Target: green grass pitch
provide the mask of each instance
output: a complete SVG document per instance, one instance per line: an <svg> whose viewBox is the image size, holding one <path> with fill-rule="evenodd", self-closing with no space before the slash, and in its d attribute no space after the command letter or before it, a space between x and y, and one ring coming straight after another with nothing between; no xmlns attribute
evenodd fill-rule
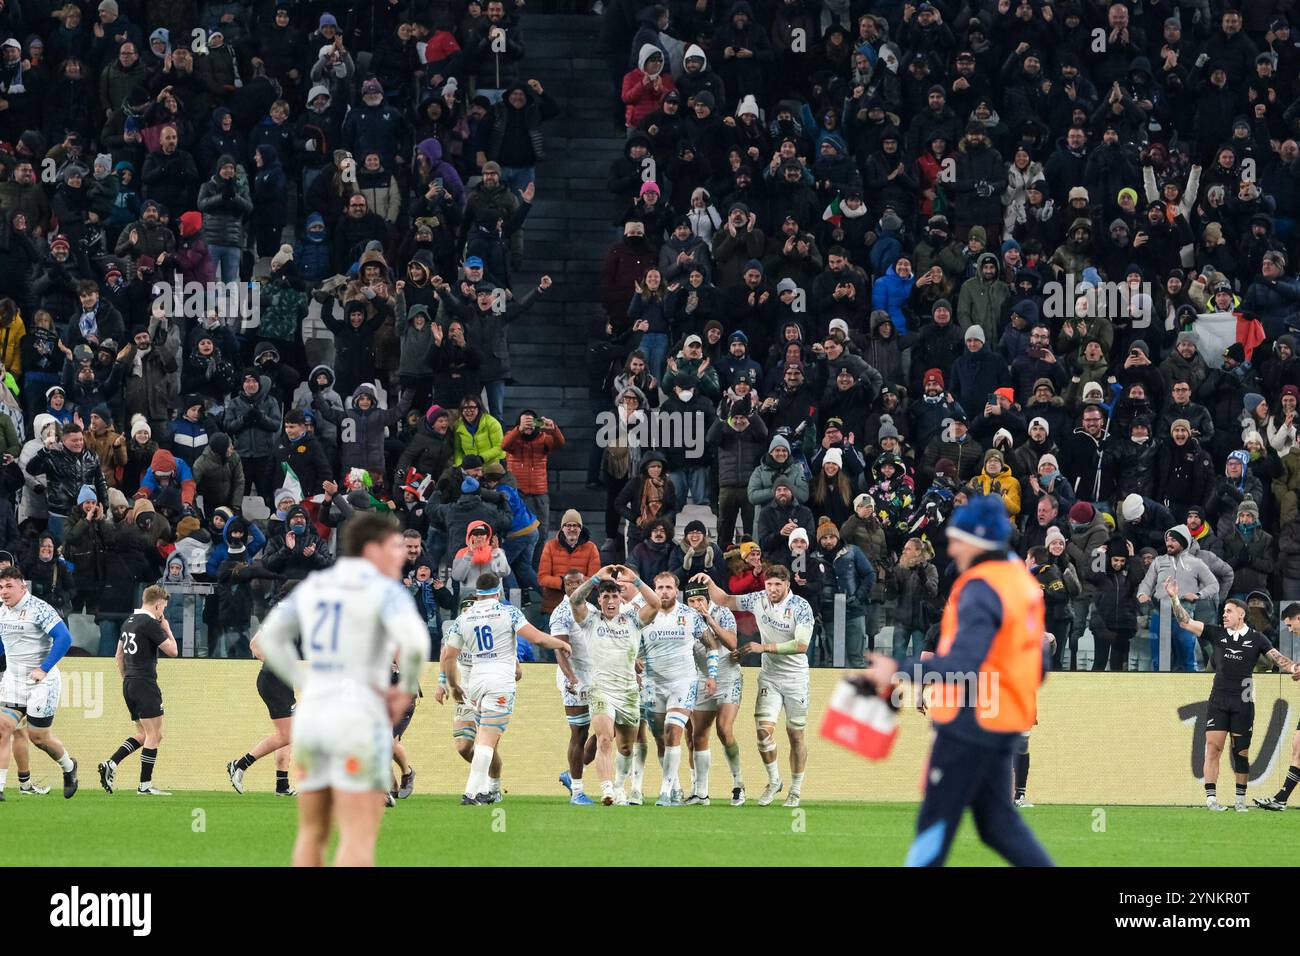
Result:
<svg viewBox="0 0 1300 956"><path fill-rule="evenodd" d="M573 807L564 796L510 798L492 807L460 807L453 797L416 795L385 812L378 849L378 863L397 866L499 865L746 866L777 865L899 865L904 858L913 833L916 805L809 801L798 811L779 806L731 808L724 799L706 807ZM279 866L288 864L296 823L295 801L266 794L179 792L171 797L140 797L128 786L112 796L86 787L70 802L57 795L21 798L12 787L0 809L0 856L7 866ZM1040 806L1021 811L1057 862L1069 866L1294 866L1300 813L1211 813L1199 807L1122 807ZM968 814L949 862L954 865L991 865L1001 862L980 844Z"/></svg>

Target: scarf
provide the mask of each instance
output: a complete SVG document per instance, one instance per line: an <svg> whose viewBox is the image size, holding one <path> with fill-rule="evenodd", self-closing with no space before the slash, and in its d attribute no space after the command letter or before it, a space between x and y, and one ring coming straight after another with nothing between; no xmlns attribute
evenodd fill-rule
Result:
<svg viewBox="0 0 1300 956"><path fill-rule="evenodd" d="M647 477L642 483L638 526L643 528L660 515L663 507L663 496L666 479L662 476L658 478Z"/></svg>
<svg viewBox="0 0 1300 956"><path fill-rule="evenodd" d="M97 310L81 313L79 321L79 330L83 338L99 337L97 318Z"/></svg>

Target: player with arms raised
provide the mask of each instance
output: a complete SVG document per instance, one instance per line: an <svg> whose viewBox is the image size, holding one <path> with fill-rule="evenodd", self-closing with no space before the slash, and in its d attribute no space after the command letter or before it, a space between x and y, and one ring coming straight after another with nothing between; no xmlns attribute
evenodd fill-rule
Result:
<svg viewBox="0 0 1300 956"><path fill-rule="evenodd" d="M662 759L661 791L656 806L681 805L679 776L685 730L696 701L696 668L694 648L698 641L706 651L706 673L705 692L709 697L715 692L718 667L718 652L712 632L700 614L680 601L676 576L669 572L662 572L654 577L654 616L640 634L648 678L654 689L652 711L654 726L662 729L665 744Z"/></svg>
<svg viewBox="0 0 1300 956"><path fill-rule="evenodd" d="M590 682L589 697L593 732L597 739L596 769L603 789L601 801L605 806L629 803L621 784L632 770L632 750L641 722L641 705L636 664L641 645L641 633L658 611L658 600L654 591L632 572L617 566L604 566L567 598L572 611L576 631L580 631L588 653ZM646 601L639 609L624 603L617 575L621 569ZM593 588L597 592L598 611L594 612L586 601ZM619 788L614 787L616 741Z"/></svg>
<svg viewBox="0 0 1300 956"><path fill-rule="evenodd" d="M51 606L28 591L22 572L14 564L0 570L0 642L7 660L7 667L0 681L0 802L6 782L13 738L20 722L26 720L28 736L31 742L58 763L63 774L63 791L65 798L71 798L78 790L77 761L69 755L66 748L50 731L61 692L61 674L57 665L73 643L65 622Z"/></svg>
<svg viewBox="0 0 1300 956"><path fill-rule="evenodd" d="M1226 811L1228 807L1218 802L1216 789L1221 756L1228 737L1232 738L1231 760L1236 782L1234 810L1247 813L1245 800L1249 776L1249 752L1254 720L1254 668L1260 657L1265 657L1296 680L1300 680L1300 667L1276 649L1264 634L1245 625L1246 604L1238 599L1230 597L1222 611L1222 626L1204 624L1193 619L1180 600L1176 583L1172 577L1165 582L1173 615L1181 627L1197 637L1202 637L1211 644L1215 675L1208 703L1204 763L1204 784L1207 810Z"/></svg>
<svg viewBox="0 0 1300 956"><path fill-rule="evenodd" d="M153 786L152 777L162 736L163 718L163 699L157 680L157 661L159 653L175 658L180 650L164 615L169 599L168 592L160 585L151 585L143 591L141 605L123 625L114 661L123 681L122 690L130 718L135 725L135 733L127 738L114 754L98 766L102 787L111 795L114 791L114 779L118 764L137 749L141 749L140 781L136 793L143 795L172 795Z"/></svg>
<svg viewBox="0 0 1300 956"><path fill-rule="evenodd" d="M308 663L292 728L293 757L299 768L299 829L293 857L294 866L322 866L333 818L338 820L340 836L335 862L336 866L371 866L388 788L392 751L391 727L411 704L428 644L428 630L400 576L407 556L401 528L392 516L363 512L349 519L341 529L341 557L332 568L312 573L269 613L259 640L266 666L287 683L294 683L300 659ZM399 686L389 685L395 646L401 674ZM294 643L301 636L301 654Z"/></svg>
<svg viewBox="0 0 1300 956"><path fill-rule="evenodd" d="M566 643L530 625L519 608L501 602L501 579L490 571L479 576L476 583L476 602L461 614L452 640L446 640L440 661L453 695L458 702L468 699L475 709L477 729L471 766L461 805L488 804L495 802L489 791L489 771L495 750L510 721L515 701L518 658L516 638L521 637L534 644L560 650L567 649ZM457 669L457 654L462 645L473 655L473 668L467 691L459 684Z"/></svg>
<svg viewBox="0 0 1300 956"><path fill-rule="evenodd" d="M715 722L732 774L733 787L731 805L738 806L744 805L745 797L740 760L740 749L734 735L734 724L739 708L743 687L742 669L730 653L724 654L717 660L715 689L711 694L708 687L709 667L707 654L702 655L697 647L696 657L697 669L696 700L691 718L692 744L694 752L695 782L692 793L686 800L686 805L709 805L710 731ZM708 587L692 582L685 590L686 604L699 613L717 641L728 652L734 652L737 646L736 623L734 615L729 609L709 603Z"/></svg>
<svg viewBox="0 0 1300 956"><path fill-rule="evenodd" d="M807 651L814 625L814 614L808 602L791 591L789 570L778 565L766 573L764 591L734 596L722 590L704 573L694 575L692 582L707 585L711 603L734 612L743 610L756 616L761 642L749 642L733 653L737 661L750 653L762 653L755 713L759 753L768 775L768 782L758 801L759 806L768 806L784 786L780 776L775 728L780 711L785 710L787 733L791 748L791 787L784 806L799 807L807 756L804 734L807 720L809 689Z"/></svg>

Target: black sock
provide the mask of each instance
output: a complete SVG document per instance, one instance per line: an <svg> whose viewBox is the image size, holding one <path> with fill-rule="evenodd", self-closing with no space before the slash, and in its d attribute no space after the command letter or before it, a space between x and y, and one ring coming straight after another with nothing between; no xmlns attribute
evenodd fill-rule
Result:
<svg viewBox="0 0 1300 956"><path fill-rule="evenodd" d="M247 770L258 759L249 753L247 753L236 762L236 768L240 770Z"/></svg>
<svg viewBox="0 0 1300 956"><path fill-rule="evenodd" d="M140 783L141 787L146 787L151 784L152 775L158 752L156 748L144 748L141 752L141 762Z"/></svg>
<svg viewBox="0 0 1300 956"><path fill-rule="evenodd" d="M1300 766L1293 765L1289 769L1287 775L1281 788L1275 796L1276 800L1285 803L1298 782L1300 782Z"/></svg>
<svg viewBox="0 0 1300 956"><path fill-rule="evenodd" d="M18 774L18 779L21 787L26 787L30 781L30 772L20 772Z"/></svg>
<svg viewBox="0 0 1300 956"><path fill-rule="evenodd" d="M276 770L276 788L278 792L283 792L289 789L288 770Z"/></svg>
<svg viewBox="0 0 1300 956"><path fill-rule="evenodd" d="M113 763L118 764L142 745L133 738L129 736L119 747L114 753L110 759Z"/></svg>
<svg viewBox="0 0 1300 956"><path fill-rule="evenodd" d="M1247 784L1237 783L1235 786L1235 794L1238 799L1244 799L1247 792Z"/></svg>
<svg viewBox="0 0 1300 956"><path fill-rule="evenodd" d="M1015 780L1015 799L1022 799L1025 795L1030 767L1030 753L1016 755L1014 774Z"/></svg>
<svg viewBox="0 0 1300 956"><path fill-rule="evenodd" d="M1207 798L1216 798L1216 783L1205 783L1204 785Z"/></svg>

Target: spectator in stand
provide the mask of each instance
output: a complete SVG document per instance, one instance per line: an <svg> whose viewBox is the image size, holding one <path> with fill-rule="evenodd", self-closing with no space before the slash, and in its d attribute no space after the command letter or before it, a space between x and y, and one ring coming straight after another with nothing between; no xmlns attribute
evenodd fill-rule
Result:
<svg viewBox="0 0 1300 956"><path fill-rule="evenodd" d="M583 524L581 513L569 508L561 517L559 532L543 546L538 568L538 578L543 590L542 611L548 614L565 597L564 579L567 574L577 571L584 575L584 580L591 577L601 566L600 553Z"/></svg>
<svg viewBox="0 0 1300 956"><path fill-rule="evenodd" d="M524 502L537 518L543 534L549 529L550 495L548 464L550 455L565 445L564 434L552 420L539 416L529 408L520 413L516 426L503 436L501 446L506 455L508 470L513 475Z"/></svg>

